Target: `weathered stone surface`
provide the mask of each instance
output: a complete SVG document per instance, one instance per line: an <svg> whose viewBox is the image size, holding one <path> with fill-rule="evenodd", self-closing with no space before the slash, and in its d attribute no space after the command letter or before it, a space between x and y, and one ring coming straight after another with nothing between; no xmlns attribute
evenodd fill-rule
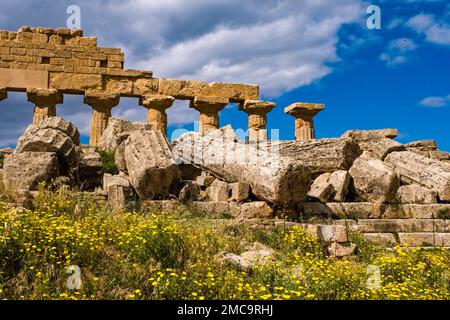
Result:
<svg viewBox="0 0 450 320"><path fill-rule="evenodd" d="M189 164L182 164L178 166L180 170L182 179L185 180L195 180L198 178L197 177L201 176L201 169Z"/></svg>
<svg viewBox="0 0 450 320"><path fill-rule="evenodd" d="M253 202L245 203L241 205L239 217L242 218L246 219L259 218L272 218L273 216L273 210L266 202L262 201L257 201Z"/></svg>
<svg viewBox="0 0 450 320"><path fill-rule="evenodd" d="M437 203L437 194L436 192L420 186L416 185L409 185L405 186L401 186L398 191L398 196L404 204L405 203L428 204Z"/></svg>
<svg viewBox="0 0 450 320"><path fill-rule="evenodd" d="M437 246L450 247L450 233L439 233L419 232L414 233L400 233L398 234L401 244L405 244L409 246L415 247L430 246Z"/></svg>
<svg viewBox="0 0 450 320"><path fill-rule="evenodd" d="M134 131L141 130L148 130L152 129L151 124L142 122L132 122L125 120L117 118L111 117L108 122L108 125L102 135L100 141L99 147L105 150L115 151L118 146L122 141L126 139L127 135L128 134Z"/></svg>
<svg viewBox="0 0 450 320"><path fill-rule="evenodd" d="M30 152L55 152L63 165L70 167L72 167L76 165L78 159L76 145L78 141L79 144L79 135L78 130L70 123L60 118L52 117L45 119L40 125L30 125L25 132L20 138L16 148L15 153Z"/></svg>
<svg viewBox="0 0 450 320"><path fill-rule="evenodd" d="M240 207L236 208L235 206L232 206L233 203L226 201L215 202L211 201L206 202L194 201L191 205L192 210L202 213L211 218L220 217L224 215L231 215L231 217L235 218L239 215L240 211Z"/></svg>
<svg viewBox="0 0 450 320"><path fill-rule="evenodd" d="M437 151L430 151L428 156L432 159L434 159L440 161L450 162L450 154L449 152Z"/></svg>
<svg viewBox="0 0 450 320"><path fill-rule="evenodd" d="M365 202L356 202L354 203L332 203L322 204L322 207L318 208L315 203L306 203L302 205L310 213L316 212L317 215L323 215L327 214L328 216L335 215L340 218L371 219L377 219L381 218L390 219L407 219L411 218L424 219L429 219L438 217L439 212L450 211L450 204L381 204L381 205Z"/></svg>
<svg viewBox="0 0 450 320"><path fill-rule="evenodd" d="M263 141L267 140L267 132L266 128L267 122L267 113L277 106L275 103L258 100L245 100L245 103L240 105L240 109L241 109L248 114L248 142L254 142Z"/></svg>
<svg viewBox="0 0 450 320"><path fill-rule="evenodd" d="M131 188L129 177L125 175L113 175L106 173L103 176L103 189L107 191L108 190L110 186L114 185L121 186L125 188Z"/></svg>
<svg viewBox="0 0 450 320"><path fill-rule="evenodd" d="M351 177L348 171L343 170L339 170L332 173L328 181L333 187L334 189L334 193L333 200L337 202L343 202L345 201L351 179Z"/></svg>
<svg viewBox="0 0 450 320"><path fill-rule="evenodd" d="M228 191L231 196L230 195L229 201L243 202L243 201L247 200L249 196L250 188L249 184L237 182L238 183L232 183L228 184Z"/></svg>
<svg viewBox="0 0 450 320"><path fill-rule="evenodd" d="M164 212L162 211L177 209L181 207L185 207L177 200L145 200L140 202L141 211L142 210L149 210L155 212Z"/></svg>
<svg viewBox="0 0 450 320"><path fill-rule="evenodd" d="M53 73L50 77L50 88L57 89L66 91L81 92L85 90L102 90L102 76L94 74L83 74L61 73Z"/></svg>
<svg viewBox="0 0 450 320"><path fill-rule="evenodd" d="M130 177L130 182L141 199L151 199L168 196L171 185L179 181L181 175L179 170L171 155L168 142L164 135L159 130L142 130L140 131L134 131L130 133L125 141L123 141L125 158L127 170Z"/></svg>
<svg viewBox="0 0 450 320"><path fill-rule="evenodd" d="M71 122L65 120L59 117L53 117L45 119L45 121L40 123L37 127L41 129L54 129L62 132L69 136L72 140L74 144L78 146L80 143L80 134L76 126Z"/></svg>
<svg viewBox="0 0 450 320"><path fill-rule="evenodd" d="M191 203L198 200L200 195L200 188L195 182L191 181L183 181L183 185L184 185L181 189L179 194L178 195L178 200L181 202L186 204Z"/></svg>
<svg viewBox="0 0 450 320"><path fill-rule="evenodd" d="M315 139L315 131L313 119L314 116L325 108L324 104L312 103L294 103L284 109L284 112L289 114L295 117L295 137L297 141L306 141L310 140Z"/></svg>
<svg viewBox="0 0 450 320"><path fill-rule="evenodd" d="M258 149L255 145L237 142L237 138L231 126L227 126L221 129L210 131L203 135L192 132L184 134L178 139L173 149L174 157L181 162L193 164L229 183L240 182L249 184L253 194L262 199L272 203L294 203L301 202L305 197L311 181L309 170L296 161L292 161L291 157L281 155L277 152L273 152L269 148L265 150L260 144Z"/></svg>
<svg viewBox="0 0 450 320"><path fill-rule="evenodd" d="M367 159L363 157L359 157L353 164L348 173L352 176L356 194L362 199L383 202L390 200L395 196L399 187L399 179L397 175L393 170L380 160L376 159Z"/></svg>
<svg viewBox="0 0 450 320"><path fill-rule="evenodd" d="M0 157L4 157L6 155L12 154L14 151L14 149L12 148L6 147L8 148L1 148L0 151Z"/></svg>
<svg viewBox="0 0 450 320"><path fill-rule="evenodd" d="M307 167L312 172L313 179L323 173L332 173L338 170L348 170L352 165L355 159L361 155L361 151L357 143L350 139L318 139L320 140L300 141L272 141L270 144L274 150L278 150L280 156L289 158L293 161L300 163Z"/></svg>
<svg viewBox="0 0 450 320"><path fill-rule="evenodd" d="M397 245L397 241L393 233L365 233L364 236L369 240L377 244L383 245L386 246L393 246Z"/></svg>
<svg viewBox="0 0 450 320"><path fill-rule="evenodd" d="M316 217L332 218L336 215L335 214L330 208L328 204L323 203L319 202L306 202L299 205L299 209L301 213L303 218Z"/></svg>
<svg viewBox="0 0 450 320"><path fill-rule="evenodd" d="M94 147L86 146L82 146L78 148L79 159L78 164L78 171L80 180L84 188L89 189L93 189L96 187L101 185L102 181L102 163L100 155Z"/></svg>
<svg viewBox="0 0 450 320"><path fill-rule="evenodd" d="M192 99L197 96L225 97L234 102L240 102L246 99L257 100L259 97L259 87L256 85L228 83L207 83L200 81L184 80L161 78L158 81L158 92L161 94L172 96L178 99ZM149 90L148 88L141 88L150 92L148 93L153 93L154 88L153 87Z"/></svg>
<svg viewBox="0 0 450 320"><path fill-rule="evenodd" d="M211 184L217 179L212 176L201 175L196 177L195 181L199 186L203 187L207 187L211 185Z"/></svg>
<svg viewBox="0 0 450 320"><path fill-rule="evenodd" d="M406 184L417 184L437 192L441 201L450 201L450 163L434 160L410 151L403 152L394 152L388 155L385 160L385 163L392 167L399 174L402 181Z"/></svg>
<svg viewBox="0 0 450 320"><path fill-rule="evenodd" d="M438 146L435 140L416 140L418 141L413 141L409 143L405 144L405 148L409 149L413 149L407 151L414 151L414 149L415 149L423 151L431 151L438 150Z"/></svg>
<svg viewBox="0 0 450 320"><path fill-rule="evenodd" d="M368 151L373 157L377 159L384 160L386 156L392 152L397 151L404 151L405 147L400 143L391 139L387 138L381 138L379 139L373 139L357 140L358 143L362 151Z"/></svg>
<svg viewBox="0 0 450 320"><path fill-rule="evenodd" d="M324 173L315 179L308 193L308 197L316 199L322 202L326 202L331 198L335 191L333 186L329 183L329 179L331 175L330 173Z"/></svg>
<svg viewBox="0 0 450 320"><path fill-rule="evenodd" d="M414 141L409 143L405 145L407 151L409 151L440 161L450 161L450 153L441 151L438 150L438 146L434 140L420 140L418 141Z"/></svg>
<svg viewBox="0 0 450 320"><path fill-rule="evenodd" d="M446 224L445 220L437 219L360 219L355 222L350 224L350 228L354 231L365 233L384 233L407 232L448 232L450 227Z"/></svg>
<svg viewBox="0 0 450 320"><path fill-rule="evenodd" d="M19 153L15 153L6 157L4 161L3 178L5 186L9 190L16 192L23 190L35 190L39 182L49 182L54 178L58 177L59 173L58 159L55 153L51 152L23 152Z"/></svg>
<svg viewBox="0 0 450 320"><path fill-rule="evenodd" d="M260 266L272 261L274 259L273 257L274 251L267 247L266 248L257 250L246 251L239 255L232 253L226 252L222 252L214 257L222 263L227 263L232 264L236 266L242 270L250 271L256 266Z"/></svg>
<svg viewBox="0 0 450 320"><path fill-rule="evenodd" d="M398 130L396 129L380 129L376 130L350 130L344 133L341 137L344 138L350 138L358 140L373 139L381 139L386 138L393 139L398 136Z"/></svg>
<svg viewBox="0 0 450 320"><path fill-rule="evenodd" d="M228 190L228 183L224 182L217 179L207 188L207 192L211 200L216 202L219 201L227 201L229 197Z"/></svg>
<svg viewBox="0 0 450 320"><path fill-rule="evenodd" d="M330 255L337 257L342 257L349 256L355 253L356 249L356 245L353 243L349 242L341 243L334 242L328 247L328 251Z"/></svg>
<svg viewBox="0 0 450 320"><path fill-rule="evenodd" d="M347 242L348 240L346 227L339 225L334 224L332 225L318 225L317 228L317 233L320 241L327 242Z"/></svg>
<svg viewBox="0 0 450 320"><path fill-rule="evenodd" d="M116 184L112 184L108 186L107 193L107 206L113 210L121 210L125 209L128 201L129 201L133 194L133 192L131 188L122 186L123 185Z"/></svg>

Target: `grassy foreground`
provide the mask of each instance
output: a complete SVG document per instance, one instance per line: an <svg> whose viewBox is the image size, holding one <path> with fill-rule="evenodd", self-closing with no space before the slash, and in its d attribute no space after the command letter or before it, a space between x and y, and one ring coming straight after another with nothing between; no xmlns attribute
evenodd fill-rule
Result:
<svg viewBox="0 0 450 320"><path fill-rule="evenodd" d="M212 220L183 208L169 212L110 212L96 206L95 202L87 197L61 191L51 192L42 188L39 194L34 211L10 211L0 202L0 299L450 299L450 252L440 249L428 250L397 248L390 252L367 241L356 235L351 235L359 248L358 255L347 260L338 260L327 257L321 244L298 228L253 228L228 220ZM225 265L213 258L218 252L226 251L238 254L244 251L245 244L259 242L275 250L275 258L244 272L233 265ZM69 289L67 285L71 280L77 266L81 274L81 289Z"/></svg>

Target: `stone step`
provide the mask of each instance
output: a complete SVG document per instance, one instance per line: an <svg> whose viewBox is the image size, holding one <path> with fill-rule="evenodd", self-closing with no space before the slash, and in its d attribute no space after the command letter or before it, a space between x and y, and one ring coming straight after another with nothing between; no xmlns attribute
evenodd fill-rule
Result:
<svg viewBox="0 0 450 320"><path fill-rule="evenodd" d="M401 244L406 244L409 246L419 247L424 246L441 246L446 247L450 246L450 233L435 233L421 232L419 233L398 233L399 239Z"/></svg>
<svg viewBox="0 0 450 320"><path fill-rule="evenodd" d="M413 233L398 233L397 236L392 233L365 233L364 236L368 239L378 244L384 245L390 247L400 244L401 245L406 245L409 247L418 247L422 248L433 247L450 247L450 233L417 232Z"/></svg>
<svg viewBox="0 0 450 320"><path fill-rule="evenodd" d="M316 216L345 218L356 219L378 219L382 218L387 219L408 219L412 218L419 219L428 219L444 217L450 215L450 204L380 204L382 205L366 202L342 203L329 203L325 204L318 202L310 202L308 203L303 203L300 209L302 215L309 217Z"/></svg>
<svg viewBox="0 0 450 320"><path fill-rule="evenodd" d="M450 220L432 219L362 219L360 220L337 220L336 223L342 225L347 225L350 230L352 231L364 233L385 233L408 232L450 232Z"/></svg>

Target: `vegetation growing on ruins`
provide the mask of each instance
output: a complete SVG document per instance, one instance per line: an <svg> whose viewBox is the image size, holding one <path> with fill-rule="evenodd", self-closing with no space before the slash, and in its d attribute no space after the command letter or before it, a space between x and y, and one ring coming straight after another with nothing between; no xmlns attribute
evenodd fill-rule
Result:
<svg viewBox="0 0 450 320"><path fill-rule="evenodd" d="M450 299L450 252L442 249L427 250L396 247L392 252L371 243L354 234L351 239L358 244L358 254L341 261L326 255L322 244L298 227L253 227L227 219L212 221L183 207L169 212L150 210L135 212L112 212L99 207L89 196L72 193L63 188L55 191L41 188L32 211L11 209L2 203L0 209L0 298L9 299ZM214 258L220 251L242 254L246 245L257 242L274 250L274 256L248 269L240 269L233 264L225 264ZM80 290L70 290L67 286L67 268L72 265L80 266L82 285ZM379 285L369 266L375 266L381 276Z"/></svg>
<svg viewBox="0 0 450 320"><path fill-rule="evenodd" d="M106 173L115 175L119 173L119 171L115 163L115 156L114 152L112 152L105 150L98 149L97 151L99 154L101 158L102 166L102 173Z"/></svg>

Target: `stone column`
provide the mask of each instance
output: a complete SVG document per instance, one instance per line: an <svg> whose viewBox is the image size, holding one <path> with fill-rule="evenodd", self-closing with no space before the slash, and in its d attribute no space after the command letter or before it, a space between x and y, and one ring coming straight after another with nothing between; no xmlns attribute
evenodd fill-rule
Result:
<svg viewBox="0 0 450 320"><path fill-rule="evenodd" d="M166 109L171 107L175 99L175 98L171 96L159 95L153 95L149 96L146 96L140 99L140 105L141 105L148 109L147 116L147 121L156 129L160 131L167 136L167 118Z"/></svg>
<svg viewBox="0 0 450 320"><path fill-rule="evenodd" d="M85 94L84 102L92 107L93 111L91 123L90 134L90 145L94 146L98 146L102 135L108 125L108 121L111 116L111 109L119 104L120 96L119 94L112 94L101 92L97 92L87 91Z"/></svg>
<svg viewBox="0 0 450 320"><path fill-rule="evenodd" d="M44 89L28 88L27 93L28 101L32 102L35 106L34 111L33 124L37 125L41 122L48 117L52 117L56 116L56 104L60 104L63 103L63 94L55 89Z"/></svg>
<svg viewBox="0 0 450 320"><path fill-rule="evenodd" d="M216 97L203 97L195 97L193 101L190 102L190 107L200 112L200 126L199 130L201 134L206 132L211 129L215 129L219 128L219 119L218 112L224 108L229 102L228 98Z"/></svg>
<svg viewBox="0 0 450 320"><path fill-rule="evenodd" d="M295 135L296 139L301 141L315 139L315 132L313 120L313 117L318 113L324 109L324 104L308 103L295 103L285 108L284 112L289 114L295 117Z"/></svg>
<svg viewBox="0 0 450 320"><path fill-rule="evenodd" d="M266 102L258 100L245 100L244 104L240 108L248 114L248 137L249 142L255 142L267 140L267 131L266 127L267 123L267 113L277 106L272 102Z"/></svg>
<svg viewBox="0 0 450 320"><path fill-rule="evenodd" d="M0 87L0 101L1 101L7 98L7 92L6 88Z"/></svg>

